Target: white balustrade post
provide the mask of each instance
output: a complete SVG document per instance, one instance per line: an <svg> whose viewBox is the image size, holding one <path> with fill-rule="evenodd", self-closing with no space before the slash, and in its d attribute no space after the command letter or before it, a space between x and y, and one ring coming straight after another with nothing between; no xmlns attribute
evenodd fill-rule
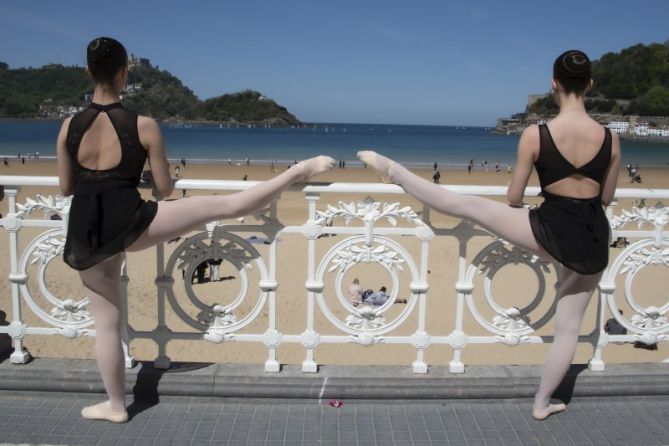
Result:
<svg viewBox="0 0 669 446"><path fill-rule="evenodd" d="M307 287L307 324L306 329L301 336L301 341L306 349L306 357L302 364L302 371L307 372L314 373L318 371L318 367L314 357L314 350L319 342L319 334L314 331L315 304L314 306L315 294L314 288L315 280L315 261L316 242L318 235L315 227L316 211L316 205L320 198L320 194L315 194L309 193L305 196L308 203L308 221L306 225L312 230L305 234L308 238L308 254L307 259L308 265L306 289Z"/></svg>
<svg viewBox="0 0 669 446"><path fill-rule="evenodd" d="M166 288L172 286L174 281L173 277L169 277L165 276L164 252L164 243L159 243L156 247L156 277L155 281L157 289L157 326L155 330L155 341L158 345L158 354L154 361L154 367L157 369L169 369L171 366L171 359L166 352L166 346L170 339L172 334L166 323Z"/></svg>
<svg viewBox="0 0 669 446"><path fill-rule="evenodd" d="M602 358L603 349L608 345L608 334L604 331L607 309L609 308L608 303L608 296L615 292L615 282L613 278L609 279L608 271L605 271L598 286L599 311L597 315L598 321L597 327L599 336L591 359L588 364L589 371L605 371L605 365ZM609 222L613 217L613 212L618 203L617 200L613 200L611 204L605 209L606 216ZM611 231L612 240L617 240L616 230L612 228Z"/></svg>
<svg viewBox="0 0 669 446"><path fill-rule="evenodd" d="M278 236L274 236L269 248L269 275L268 280L270 283L267 288L269 302L268 303L268 329L264 336L264 343L268 350L268 358L265 362L265 372L279 372L281 368L279 361L277 359L277 350L281 340L281 335L276 328L276 288L278 284L276 277L277 249L277 240ZM279 196L270 204L270 218L277 221L277 203Z"/></svg>
<svg viewBox="0 0 669 446"><path fill-rule="evenodd" d="M20 286L26 283L28 276L25 272L19 272L18 237L18 233L22 225L22 221L17 215L16 198L21 187L9 187L5 186L5 194L8 198L8 215L3 219L4 227L9 233L10 263L10 270L9 279L11 283L12 315L12 320L8 328L8 333L12 339L14 350L10 357L11 363L18 364L22 364L27 363L30 359L30 354L23 346L23 339L26 334L27 326L21 319Z"/></svg>
<svg viewBox="0 0 669 446"><path fill-rule="evenodd" d="M120 293L122 309L121 332L122 346L125 358L125 368L132 368L136 363L133 357L131 356L129 347L130 339L130 334L133 330L128 323L128 288L129 278L127 274L127 260L124 252L122 257L124 257L121 271L120 288Z"/></svg>
<svg viewBox="0 0 669 446"><path fill-rule="evenodd" d="M594 350L593 357L588 364L589 371L603 372L605 369L605 364L602 358L603 349L608 345L608 335L604 330L607 309L609 308L608 303L608 296L612 295L615 291L615 283L606 279L608 275L606 272L599 284L598 289L599 309L597 317L598 317L598 328L599 336Z"/></svg>
<svg viewBox="0 0 669 446"><path fill-rule="evenodd" d="M417 227L417 235L421 242L421 260L419 274L419 283L412 283L410 286L412 293L417 293L419 298L418 307L418 325L417 330L413 336L413 343L417 350L417 356L415 361L413 362L412 367L414 373L427 373L428 367L424 360L425 350L430 346L430 336L425 330L427 306L427 292L428 288L427 277L427 272L429 268L429 243L434 237L434 232L426 225ZM429 208L425 206L423 212L423 217L424 221L429 221Z"/></svg>
<svg viewBox="0 0 669 446"><path fill-rule="evenodd" d="M455 285L457 296L455 329L449 336L449 342L453 349L453 356L449 364L449 371L452 373L464 373L465 369L461 358L461 354L467 343L467 337L463 330L464 312L465 298L473 292L473 284L467 278L466 271L467 263L466 254L467 240L459 240L458 282Z"/></svg>

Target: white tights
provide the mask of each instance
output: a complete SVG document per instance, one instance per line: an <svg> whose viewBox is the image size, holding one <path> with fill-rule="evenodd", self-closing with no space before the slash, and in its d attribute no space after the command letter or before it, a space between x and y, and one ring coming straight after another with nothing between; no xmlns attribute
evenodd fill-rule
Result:
<svg viewBox="0 0 669 446"><path fill-rule="evenodd" d="M287 187L296 182L308 180L312 176L330 169L334 166L335 160L329 157L321 156L303 161L271 179L241 192L225 196L195 196L177 200L159 202L156 216L148 228L127 250L132 251L141 250L184 234L209 221L239 217L250 213L267 205ZM120 294L120 272L123 255L117 255L86 270L80 271L80 276L90 301L90 307L95 320L96 334L96 358L105 388L109 397L108 408L113 412L125 412L125 381L124 358L121 341L121 330L122 312Z"/></svg>
<svg viewBox="0 0 669 446"><path fill-rule="evenodd" d="M95 342L96 358L105 389L109 397L109 405L112 411L120 412L125 410L125 386L124 355L121 343L121 331L122 311L120 289L120 275L123 255L119 254L113 257L79 273L90 303L90 307L95 323L96 333Z"/></svg>
<svg viewBox="0 0 669 446"><path fill-rule="evenodd" d="M439 212L470 220L492 233L519 247L545 259L554 260L534 238L529 221L529 211L525 208L513 208L505 204L481 197L460 195L449 191L412 173L401 165L374 152L365 151L358 154L359 158L368 165L376 169L384 180L396 183L429 207ZM535 415L548 415L550 397L562 381L571 364L575 353L582 320L589 301L599 281L602 273L585 276L563 267L563 281L558 285L557 296L558 301L555 317L555 336L548 353L538 392L535 396L534 407Z"/></svg>

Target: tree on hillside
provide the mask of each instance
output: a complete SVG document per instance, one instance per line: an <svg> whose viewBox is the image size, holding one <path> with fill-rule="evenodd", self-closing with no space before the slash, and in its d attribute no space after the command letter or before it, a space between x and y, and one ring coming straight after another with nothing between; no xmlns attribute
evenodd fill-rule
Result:
<svg viewBox="0 0 669 446"><path fill-rule="evenodd" d="M593 62L593 76L595 83L592 93L596 95L600 94L608 98L621 99L632 99L642 96L651 88L656 85L663 85L669 88L669 47L661 44L654 44L648 45L638 44L623 50L619 53L606 53L597 61Z"/></svg>
<svg viewBox="0 0 669 446"><path fill-rule="evenodd" d="M628 112L631 114L637 114L643 116L669 116L669 88L657 85L648 90L643 96L631 102Z"/></svg>

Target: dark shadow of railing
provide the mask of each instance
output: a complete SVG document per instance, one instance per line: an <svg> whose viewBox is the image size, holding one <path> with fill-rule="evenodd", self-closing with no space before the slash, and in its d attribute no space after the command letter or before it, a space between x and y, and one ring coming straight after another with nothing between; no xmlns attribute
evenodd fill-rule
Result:
<svg viewBox="0 0 669 446"><path fill-rule="evenodd" d="M553 394L553 397L562 401L566 404L568 404L572 401L575 386L578 375L587 369L587 364L573 364L562 381L561 383Z"/></svg>
<svg viewBox="0 0 669 446"><path fill-rule="evenodd" d="M134 399L127 409L130 419L136 415L156 405L160 402L159 387L160 382L164 374L172 374L191 371L207 367L213 365L210 363L173 363L171 368L166 370L154 368L153 362L141 362L140 369L137 374L137 378L133 390L133 395Z"/></svg>
<svg viewBox="0 0 669 446"><path fill-rule="evenodd" d="M13 350L11 338L8 334L0 334L0 363L9 358ZM10 324L6 319L6 313L0 310L0 326L7 326Z"/></svg>

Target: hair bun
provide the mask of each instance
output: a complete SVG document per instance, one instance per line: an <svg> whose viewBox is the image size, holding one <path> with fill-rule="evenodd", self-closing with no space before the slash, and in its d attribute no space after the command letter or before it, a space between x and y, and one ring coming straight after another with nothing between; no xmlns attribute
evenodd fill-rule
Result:
<svg viewBox="0 0 669 446"><path fill-rule="evenodd" d="M572 50L564 53L561 61L562 65L566 72L575 77L590 77L590 62L586 54L577 50Z"/></svg>
<svg viewBox="0 0 669 446"><path fill-rule="evenodd" d="M97 38L90 43L88 47L89 59L93 62L98 63L108 55L109 55L111 51L111 47L110 43L107 39L103 38Z"/></svg>

